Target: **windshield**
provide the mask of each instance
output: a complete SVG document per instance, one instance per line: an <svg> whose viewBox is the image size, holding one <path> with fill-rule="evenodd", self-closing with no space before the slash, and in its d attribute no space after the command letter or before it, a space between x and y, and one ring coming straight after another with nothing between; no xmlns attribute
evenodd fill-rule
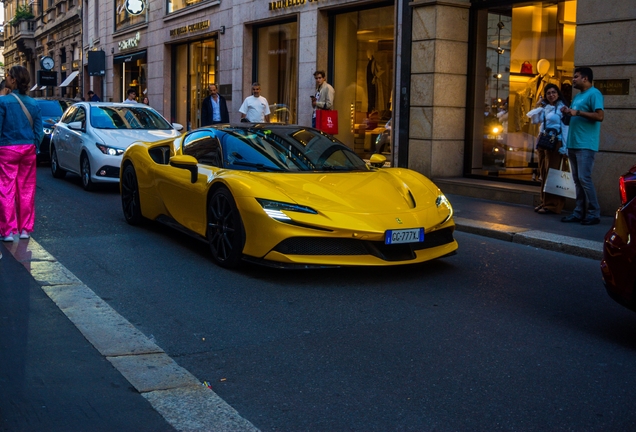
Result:
<svg viewBox="0 0 636 432"><path fill-rule="evenodd" d="M296 127L286 128L226 128L222 130L228 133L221 138L225 166L229 168L243 170L292 172L317 171L369 171L367 164L347 147L335 139L315 130Z"/></svg>
<svg viewBox="0 0 636 432"><path fill-rule="evenodd" d="M63 113L60 103L56 101L42 100L38 100L38 104L40 108L43 117L61 117Z"/></svg>
<svg viewBox="0 0 636 432"><path fill-rule="evenodd" d="M172 125L169 123L160 115L155 111L149 108L133 106L91 106L90 111L90 120L92 127L100 129L134 129L167 130L172 129Z"/></svg>

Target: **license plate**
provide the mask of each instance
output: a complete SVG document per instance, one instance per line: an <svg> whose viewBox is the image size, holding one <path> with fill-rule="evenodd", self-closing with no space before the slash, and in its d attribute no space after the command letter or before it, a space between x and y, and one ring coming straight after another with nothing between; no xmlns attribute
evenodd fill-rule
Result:
<svg viewBox="0 0 636 432"><path fill-rule="evenodd" d="M413 228L415 229L391 230L387 230L385 234L385 244L394 244L407 243L424 242L424 228Z"/></svg>

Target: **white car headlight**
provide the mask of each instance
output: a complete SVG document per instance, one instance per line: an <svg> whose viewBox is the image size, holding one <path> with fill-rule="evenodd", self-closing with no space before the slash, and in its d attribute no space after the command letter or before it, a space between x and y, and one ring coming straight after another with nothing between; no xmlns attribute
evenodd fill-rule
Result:
<svg viewBox="0 0 636 432"><path fill-rule="evenodd" d="M44 127L43 129L43 133L46 135L50 135L53 131L53 128Z"/></svg>
<svg viewBox="0 0 636 432"><path fill-rule="evenodd" d="M289 203L275 201L257 198L257 200L267 215L276 220L283 221L291 221L290 217L286 215L283 211L287 211L311 214L318 214L318 212L310 207Z"/></svg>
<svg viewBox="0 0 636 432"><path fill-rule="evenodd" d="M104 154L112 156L118 156L123 154L125 150L112 147L97 143L96 145L99 150Z"/></svg>

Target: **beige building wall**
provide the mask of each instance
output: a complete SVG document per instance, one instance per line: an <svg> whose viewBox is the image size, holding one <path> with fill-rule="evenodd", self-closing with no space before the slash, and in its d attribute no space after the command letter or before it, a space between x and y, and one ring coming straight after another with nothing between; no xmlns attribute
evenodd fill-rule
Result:
<svg viewBox="0 0 636 432"><path fill-rule="evenodd" d="M417 0L409 4L413 7L410 99L409 124L409 152L408 167L431 177L452 177L461 176L463 172L465 137L469 11L470 4L468 0Z"/></svg>
<svg viewBox="0 0 636 432"><path fill-rule="evenodd" d="M603 214L612 215L620 203L618 188L618 178L636 163L636 75L636 1L631 0L579 0L577 11L577 28L575 52L575 66L592 67L595 79L630 79L629 95L623 96L604 95L605 117L601 125L601 137L600 150L595 159L593 178Z"/></svg>

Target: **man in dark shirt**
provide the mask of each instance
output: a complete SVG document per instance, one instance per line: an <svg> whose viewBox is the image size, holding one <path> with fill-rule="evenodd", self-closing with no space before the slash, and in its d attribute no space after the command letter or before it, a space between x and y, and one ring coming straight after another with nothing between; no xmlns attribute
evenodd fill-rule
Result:
<svg viewBox="0 0 636 432"><path fill-rule="evenodd" d="M218 93L217 85L213 83L209 85L209 91L210 95L205 98L202 103L201 116L201 126L223 123L229 123L229 114L225 98Z"/></svg>
<svg viewBox="0 0 636 432"><path fill-rule="evenodd" d="M88 100L91 102L99 102L102 100L91 90L89 90L87 94L88 96Z"/></svg>

